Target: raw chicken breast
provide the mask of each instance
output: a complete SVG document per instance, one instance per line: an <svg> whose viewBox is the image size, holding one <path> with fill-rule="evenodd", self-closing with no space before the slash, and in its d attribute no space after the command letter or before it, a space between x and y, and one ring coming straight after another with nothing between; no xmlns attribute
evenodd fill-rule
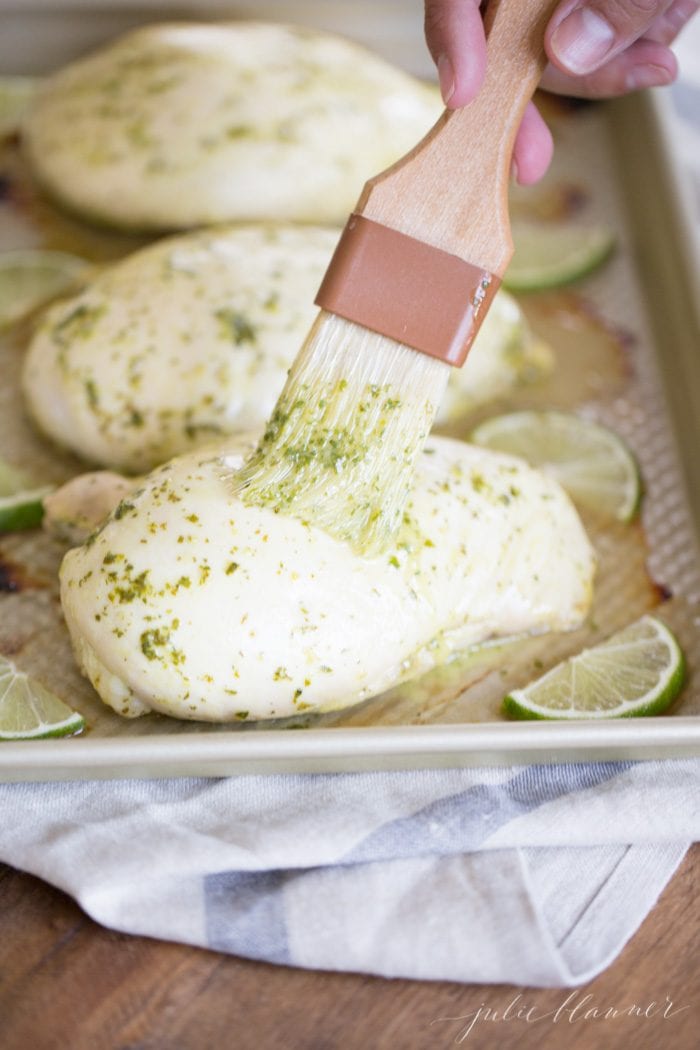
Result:
<svg viewBox="0 0 700 1050"><path fill-rule="evenodd" d="M156 470L117 507L100 531L65 557L61 572L62 603L78 661L105 702L126 717L152 710L179 718L215 721L274 718L354 704L428 668L454 650L494 637L575 628L589 608L594 568L593 552L571 502L557 484L518 460L443 438L431 438L421 459L403 528L393 548L381 556L363 557L311 525L233 500L228 477L252 446L230 438L223 446L187 454Z"/></svg>
<svg viewBox="0 0 700 1050"><path fill-rule="evenodd" d="M37 178L55 198L82 215L117 226L141 229L177 229L232 220L274 219L342 223L355 204L365 180L388 166L420 140L443 111L438 92L350 41L304 28L244 21L228 24L162 24L139 29L46 79L22 129L28 157Z"/></svg>
<svg viewBox="0 0 700 1050"><path fill-rule="evenodd" d="M24 367L24 389L31 414L44 433L90 462L132 472L145 471L177 454L210 442L215 435L262 427L270 416L287 374L317 312L313 300L339 235L332 228L279 225L226 227L169 239L148 247L97 274L80 293L48 309L31 342ZM505 292L497 294L464 368L453 371L440 417L454 417L545 372L550 362L549 350L533 337L518 306Z"/></svg>

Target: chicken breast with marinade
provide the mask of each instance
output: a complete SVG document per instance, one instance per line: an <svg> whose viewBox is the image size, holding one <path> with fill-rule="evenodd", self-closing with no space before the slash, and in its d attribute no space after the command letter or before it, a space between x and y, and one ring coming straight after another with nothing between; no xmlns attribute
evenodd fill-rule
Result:
<svg viewBox="0 0 700 1050"><path fill-rule="evenodd" d="M45 434L91 463L132 472L143 472L175 455L210 442L216 435L261 428L271 415L289 369L317 313L313 301L338 238L337 230L322 227L269 224L222 227L162 240L97 273L79 293L56 304L41 319L31 340L24 366L24 391L31 414ZM453 370L439 418L454 417L543 374L550 366L550 353L531 332L515 300L501 290L496 297L463 369Z"/></svg>
<svg viewBox="0 0 700 1050"><path fill-rule="evenodd" d="M233 220L265 219L342 223L355 204L365 180L390 165L421 139L442 112L439 92L348 40L303 28L266 23L242 22L215 24L161 24L138 29L47 78L35 98L23 128L23 141L35 176L51 195L86 218L121 227L144 230L178 229Z"/></svg>
<svg viewBox="0 0 700 1050"><path fill-rule="evenodd" d="M567 630L580 625L590 605L594 564L592 549L570 500L558 485L520 460L433 436L421 457L402 530L388 552L367 558L310 524L242 503L231 497L230 477L253 443L230 440L220 447L187 454L157 469L115 509L100 531L65 557L61 571L61 600L78 662L105 702L127 718L153 710L178 718L219 722L281 718L301 712L342 707L366 699L431 666L451 652L490 639L534 632Z"/></svg>

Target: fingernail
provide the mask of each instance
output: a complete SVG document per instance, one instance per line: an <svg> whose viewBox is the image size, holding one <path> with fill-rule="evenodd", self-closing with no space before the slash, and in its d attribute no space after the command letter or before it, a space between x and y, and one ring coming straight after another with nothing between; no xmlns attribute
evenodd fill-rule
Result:
<svg viewBox="0 0 700 1050"><path fill-rule="evenodd" d="M610 23L596 12L586 7L581 7L572 12L556 29L551 39L551 47L559 61L571 72L578 75L590 73L598 67L613 46L615 33Z"/></svg>
<svg viewBox="0 0 700 1050"><path fill-rule="evenodd" d="M445 54L441 54L438 59L437 64L438 75L441 94L445 104L447 104L454 93L455 89L454 74L451 62Z"/></svg>
<svg viewBox="0 0 700 1050"><path fill-rule="evenodd" d="M674 78L673 73L663 66L646 64L635 67L627 73L625 80L626 88L631 91L666 85L672 82Z"/></svg>

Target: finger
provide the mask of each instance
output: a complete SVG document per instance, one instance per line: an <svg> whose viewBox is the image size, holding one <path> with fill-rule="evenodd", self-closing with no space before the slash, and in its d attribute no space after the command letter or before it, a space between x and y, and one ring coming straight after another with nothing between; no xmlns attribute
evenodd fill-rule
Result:
<svg viewBox="0 0 700 1050"><path fill-rule="evenodd" d="M700 7L700 0L675 0L667 10L657 17L644 34L644 38L665 45L670 45L687 23L698 11Z"/></svg>
<svg viewBox="0 0 700 1050"><path fill-rule="evenodd" d="M643 36L653 23L671 7L673 0L585 0L564 0L550 21L545 36L545 45L550 61L563 72L584 77L598 69Z"/></svg>
<svg viewBox="0 0 700 1050"><path fill-rule="evenodd" d="M551 161L553 150L553 140L549 129L533 103L528 104L515 142L512 166L512 174L520 185L529 185L540 180L547 170Z"/></svg>
<svg viewBox="0 0 700 1050"><path fill-rule="evenodd" d="M451 108L457 108L470 102L478 92L483 81L486 63L486 47L483 23L479 7L479 0L425 0L425 34L429 49L437 65L441 91L445 104Z"/></svg>
<svg viewBox="0 0 700 1050"><path fill-rule="evenodd" d="M677 60L669 48L651 41L639 40L600 68L587 76L573 77L563 73L553 65L548 66L540 84L543 88L556 93L590 99L615 97L637 89L665 85L671 83L677 75Z"/></svg>

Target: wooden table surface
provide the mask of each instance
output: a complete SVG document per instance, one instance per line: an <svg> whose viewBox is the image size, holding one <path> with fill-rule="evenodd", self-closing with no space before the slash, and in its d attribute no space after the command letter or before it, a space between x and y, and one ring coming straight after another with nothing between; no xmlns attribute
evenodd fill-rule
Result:
<svg viewBox="0 0 700 1050"><path fill-rule="evenodd" d="M484 1050L630 1050L695 1050L700 1044L700 918L696 904L700 895L700 845L693 848L649 917L615 963L600 977L578 990L537 989L384 979L361 975L304 971L253 962L200 949L114 933L96 925L65 895L32 877L0 864L0 1047L4 1050L268 1050L425 1050L462 1045ZM619 1016L600 1016L615 1007ZM481 1010L470 1031L471 1018ZM582 1016L593 1009L600 1015Z"/></svg>

